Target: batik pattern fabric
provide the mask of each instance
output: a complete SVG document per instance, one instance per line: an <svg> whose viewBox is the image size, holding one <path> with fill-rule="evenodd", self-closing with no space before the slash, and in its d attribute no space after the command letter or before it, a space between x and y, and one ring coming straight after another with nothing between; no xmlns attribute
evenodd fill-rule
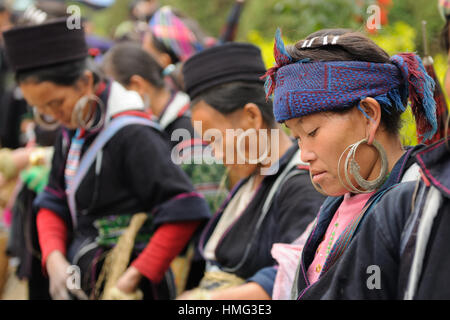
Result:
<svg viewBox="0 0 450 320"><path fill-rule="evenodd" d="M125 231L127 229L134 214L128 214L126 215L114 215L101 218L96 220L94 224L98 232L98 236L96 238L96 243L101 246L107 248L111 248L116 245L120 237ZM145 248L154 232L154 228L152 216L153 215L147 214L147 219L144 224L139 230L139 232L136 236L134 248L137 251L141 251Z"/></svg>
<svg viewBox="0 0 450 320"><path fill-rule="evenodd" d="M190 57L204 48L203 44L199 40L189 27L177 16L175 14L170 6L166 6L156 11L149 23L150 28L153 36L163 43L164 46L175 54L181 61L185 61Z"/></svg>
<svg viewBox="0 0 450 320"><path fill-rule="evenodd" d="M202 194L210 209L210 213L215 213L226 198L228 194L226 168L221 164L215 163L213 157L210 153L211 148L206 142L199 139L193 139L189 141L182 142L177 145L177 149L182 150L180 153L183 161L180 166L189 177L196 191Z"/></svg>

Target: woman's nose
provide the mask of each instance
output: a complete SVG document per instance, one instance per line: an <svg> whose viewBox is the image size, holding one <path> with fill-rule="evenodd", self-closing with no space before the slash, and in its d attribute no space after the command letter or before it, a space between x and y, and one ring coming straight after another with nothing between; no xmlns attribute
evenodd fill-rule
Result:
<svg viewBox="0 0 450 320"><path fill-rule="evenodd" d="M301 152L301 161L304 162L309 163L313 161L317 158L314 152L310 149L303 147L304 148L300 148Z"/></svg>

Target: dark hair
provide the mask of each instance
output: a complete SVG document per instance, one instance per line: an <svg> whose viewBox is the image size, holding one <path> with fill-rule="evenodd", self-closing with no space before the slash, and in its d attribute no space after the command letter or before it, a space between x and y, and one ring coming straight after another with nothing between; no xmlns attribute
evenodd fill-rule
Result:
<svg viewBox="0 0 450 320"><path fill-rule="evenodd" d="M151 35L153 45L159 52L168 54L172 62L172 64L175 64L181 61L179 59L178 57L174 52L172 49L167 46L160 40L155 36L153 32L149 31Z"/></svg>
<svg viewBox="0 0 450 320"><path fill-rule="evenodd" d="M310 35L304 40L299 41L294 45L286 47L288 52L296 61L304 59L309 59L313 62L324 61L365 61L375 63L390 63L390 56L370 39L362 34L348 29L323 29ZM381 103L381 123L387 132L395 135L399 133L401 126L401 112L393 108L389 108ZM315 41L309 46L304 46L305 41L313 39L315 37L324 37L329 36L328 44L324 45L322 41ZM332 36L340 36L336 44L331 44ZM408 101L404 101L405 106ZM390 109L389 113L386 109Z"/></svg>
<svg viewBox="0 0 450 320"><path fill-rule="evenodd" d="M102 79L102 75L99 69L95 65L93 61L88 58L83 58L75 61L62 63L49 66L35 68L16 72L15 77L16 82L19 83L30 81L39 83L47 81L64 86L72 86L81 78L86 70L92 71L94 78L94 84L98 83Z"/></svg>
<svg viewBox="0 0 450 320"><path fill-rule="evenodd" d="M103 67L105 71L107 70L111 72L116 80L123 85L129 85L131 77L134 75L139 75L157 88L161 88L164 86L163 71L162 67L157 63L153 57L144 50L137 44L133 42L123 42L110 49L104 58Z"/></svg>
<svg viewBox="0 0 450 320"><path fill-rule="evenodd" d="M210 88L201 93L192 101L191 105L193 106L197 103L203 100L208 104L221 113L226 115L243 108L248 103L253 103L258 106L265 124L271 127L275 127L275 121L272 109L272 103L265 100L264 84L255 82L255 83L238 81L234 82L223 84Z"/></svg>

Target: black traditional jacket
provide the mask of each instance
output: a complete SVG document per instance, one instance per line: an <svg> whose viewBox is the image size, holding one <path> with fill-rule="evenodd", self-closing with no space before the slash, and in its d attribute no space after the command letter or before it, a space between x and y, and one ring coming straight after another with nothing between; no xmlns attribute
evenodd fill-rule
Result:
<svg viewBox="0 0 450 320"><path fill-rule="evenodd" d="M281 175L288 164L295 157L299 157L298 146L294 144L280 159L277 174L265 176L249 204L224 234L219 241L215 251L216 261L207 261L211 264L217 265L221 270L232 273L244 279L252 278L252 281L259 282L257 273L264 268L275 265L275 261L270 254L273 243L290 243L301 235L307 226L315 217L325 197L316 191L311 183L307 166L293 166L288 171L286 177L277 190L267 211L264 210L266 200L277 178ZM199 246L202 253L207 242L229 202L239 189L250 178L246 178L239 182L230 193L228 197L203 231Z"/></svg>

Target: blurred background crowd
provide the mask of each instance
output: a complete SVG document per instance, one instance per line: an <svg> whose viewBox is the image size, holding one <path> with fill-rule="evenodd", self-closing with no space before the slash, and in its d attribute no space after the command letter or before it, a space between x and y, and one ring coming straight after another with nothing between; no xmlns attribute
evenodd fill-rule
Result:
<svg viewBox="0 0 450 320"><path fill-rule="evenodd" d="M117 43L129 40L139 43L156 58L166 74L171 76L172 85L178 89L183 89L178 66L189 56L190 52L176 52L168 39L156 42L148 38L147 30L155 21L154 13L168 5L189 27L201 47L209 47L217 43L232 41L250 42L260 48L267 69L274 64L273 51L273 38L276 28L282 26L284 42L291 44L317 30L327 28L349 28L366 33L376 43L391 55L400 52L417 52L421 57L432 56L437 79L442 83L447 69L447 55L439 41L443 22L436 18L436 2L427 0L227 0L88 0L73 1L53 0L0 0L0 32L8 30L14 26L32 24L55 17L62 17L80 13L86 34L89 53L99 64L103 62L105 53ZM20 256L20 247L30 239L23 239L24 242L8 244L8 236L23 227L12 228L12 212L18 198L24 207L43 189L47 182L52 149L47 147L53 146L57 128L50 128L45 118L36 123L32 108L27 104L14 80L13 72L7 61L0 36L0 248L0 295L14 299L27 298L26 287L15 277L14 272L23 280L27 277L11 267L16 267L14 258ZM410 109L402 115L403 123L400 136L404 145L418 144L415 124ZM374 13L366 9L375 4L380 12L379 28L368 28L368 22ZM230 173L226 187L230 189L238 179Z"/></svg>

